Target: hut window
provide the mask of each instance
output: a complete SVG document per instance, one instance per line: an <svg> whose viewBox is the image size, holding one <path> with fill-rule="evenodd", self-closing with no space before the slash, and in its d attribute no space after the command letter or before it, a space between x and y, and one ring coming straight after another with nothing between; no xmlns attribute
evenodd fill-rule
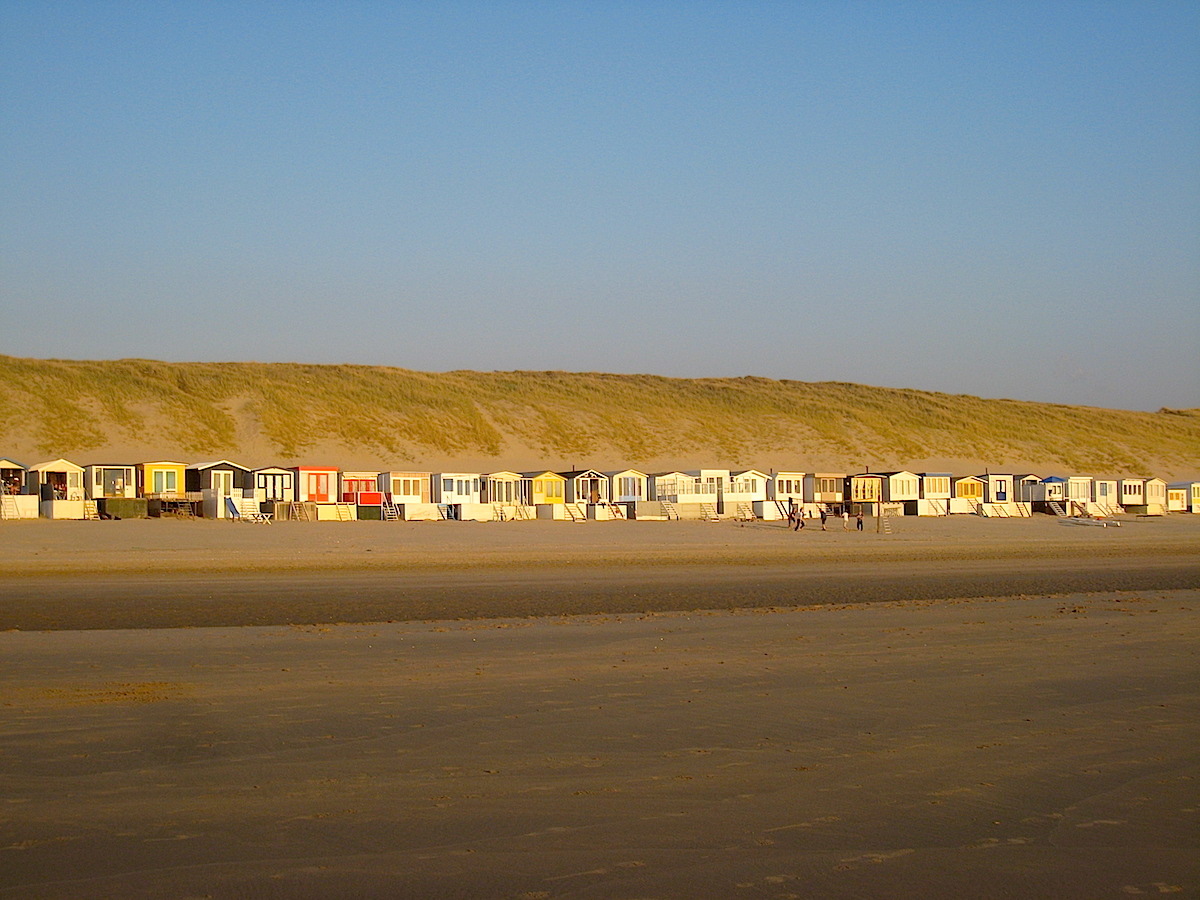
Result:
<svg viewBox="0 0 1200 900"><path fill-rule="evenodd" d="M157 470L153 472L153 493L174 493L177 489L177 473L173 470Z"/></svg>

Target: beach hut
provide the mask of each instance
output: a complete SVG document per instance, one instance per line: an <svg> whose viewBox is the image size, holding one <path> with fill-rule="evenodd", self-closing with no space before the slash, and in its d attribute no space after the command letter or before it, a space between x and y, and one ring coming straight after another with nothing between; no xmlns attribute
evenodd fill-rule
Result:
<svg viewBox="0 0 1200 900"><path fill-rule="evenodd" d="M915 504L913 514L920 516L944 516L950 513L952 493L952 476L948 473L920 473L919 478L919 497ZM906 504L906 514L910 514L908 504Z"/></svg>
<svg viewBox="0 0 1200 900"><path fill-rule="evenodd" d="M148 499L179 498L186 498L185 481L186 464L173 461L156 461L137 464L138 490L140 495Z"/></svg>
<svg viewBox="0 0 1200 900"><path fill-rule="evenodd" d="M7 458L0 458L0 495L16 496L24 494L26 486L27 466Z"/></svg>
<svg viewBox="0 0 1200 900"><path fill-rule="evenodd" d="M29 466L26 475L27 483L26 492L39 497L39 511L41 516L54 519L85 519L85 495L83 485L83 467L67 460L60 458Z"/></svg>
<svg viewBox="0 0 1200 900"><path fill-rule="evenodd" d="M202 517L222 519L231 517L227 500L232 500L235 506L240 505L240 501L248 495L253 498L253 480L250 469L227 460L221 460L189 465L185 471L185 489L191 494L200 493Z"/></svg>
<svg viewBox="0 0 1200 900"><path fill-rule="evenodd" d="M625 504L634 504L648 499L649 487L649 475L638 470L627 469L618 471L611 471L605 473L609 480L609 495L613 502Z"/></svg>
<svg viewBox="0 0 1200 900"><path fill-rule="evenodd" d="M294 486L297 502L321 504L328 504L337 502L340 486L340 468L326 466L299 466L292 469L294 476Z"/></svg>
<svg viewBox="0 0 1200 900"><path fill-rule="evenodd" d="M609 501L609 479L601 472L590 469L559 472L564 480L564 486L565 502L569 504L573 503L590 505L605 504Z"/></svg>
<svg viewBox="0 0 1200 900"><path fill-rule="evenodd" d="M879 514L884 495L886 476L881 473L860 473L845 477L844 494L845 500L850 506L850 512L856 515L860 513L865 516L874 516Z"/></svg>
<svg viewBox="0 0 1200 900"><path fill-rule="evenodd" d="M1167 483L1162 478L1152 477L1145 480L1144 487L1144 497L1145 507L1143 512L1147 515L1158 516L1165 515L1167 511Z"/></svg>
<svg viewBox="0 0 1200 900"><path fill-rule="evenodd" d="M1024 516L1029 514L1028 504L1023 503L1015 492L1014 475L1007 473L988 473L980 477L983 484L983 499L980 509L985 516L1002 517Z"/></svg>
<svg viewBox="0 0 1200 900"><path fill-rule="evenodd" d="M1189 495L1189 491L1186 485L1172 483L1167 486L1167 503L1166 508L1169 513L1189 511L1188 503Z"/></svg>
<svg viewBox="0 0 1200 900"><path fill-rule="evenodd" d="M1014 474L1012 477L1013 482L1012 495L1012 499L1017 502L1032 502L1033 486L1041 482L1041 477L1035 474L1024 473L1026 474Z"/></svg>
<svg viewBox="0 0 1200 900"><path fill-rule="evenodd" d="M1143 511L1145 504L1145 479L1132 477L1128 478L1118 479L1118 502L1124 511L1130 513L1137 513Z"/></svg>
<svg viewBox="0 0 1200 900"><path fill-rule="evenodd" d="M84 490L87 497L92 500L111 499L128 499L137 497L137 488L136 465L90 464L84 467Z"/></svg>
<svg viewBox="0 0 1200 900"><path fill-rule="evenodd" d="M294 502L296 498L295 483L295 471L278 467L263 467L252 470L252 474L255 500L261 503L284 505Z"/></svg>
<svg viewBox="0 0 1200 900"><path fill-rule="evenodd" d="M721 481L712 475L710 470L692 470L655 473L651 475L651 500L657 501L664 515L669 518L714 519L718 516L717 507ZM700 472L710 473L704 481L700 477Z"/></svg>
<svg viewBox="0 0 1200 900"><path fill-rule="evenodd" d="M397 517L408 521L433 520L440 518L438 507L432 500L432 473L416 471L392 471L379 474L379 486L385 495L385 511L389 502L395 510Z"/></svg>
<svg viewBox="0 0 1200 900"><path fill-rule="evenodd" d="M39 515L39 496L27 492L27 483L28 471L25 465L8 458L0 458L0 519L36 519Z"/></svg>
<svg viewBox="0 0 1200 900"><path fill-rule="evenodd" d="M305 465L292 468L294 479L295 503L290 507L288 515L293 518L306 521L349 521L354 519L352 506L342 503L340 499L341 470L334 466Z"/></svg>
<svg viewBox="0 0 1200 900"><path fill-rule="evenodd" d="M815 514L821 509L831 512L839 512L847 498L845 492L847 473L827 473L806 473L804 483L804 502L808 512Z"/></svg>
<svg viewBox="0 0 1200 900"><path fill-rule="evenodd" d="M724 515L725 511L725 496L731 473L729 469L704 468L695 470L688 470L687 474L695 478L699 494L705 497L711 494L715 494L715 502L713 506L716 516ZM704 511L701 518L715 518ZM701 504L706 504L710 501L704 500Z"/></svg>
<svg viewBox="0 0 1200 900"><path fill-rule="evenodd" d="M974 514L981 515L980 506L983 502L984 490L984 484L982 478L975 476L966 476L952 479L952 492L950 511L954 514Z"/></svg>
<svg viewBox="0 0 1200 900"><path fill-rule="evenodd" d="M915 515L917 502L920 498L920 476L914 472L904 470L884 473L882 503L884 508L896 513Z"/></svg>
<svg viewBox="0 0 1200 900"><path fill-rule="evenodd" d="M1069 516L1086 516L1091 514L1092 477L1087 476L1068 476L1064 489L1064 508Z"/></svg>
<svg viewBox="0 0 1200 900"><path fill-rule="evenodd" d="M565 506L566 479L558 473L546 471L521 472L522 478L527 485L524 491L534 506L538 518L563 519L568 517Z"/></svg>
<svg viewBox="0 0 1200 900"><path fill-rule="evenodd" d="M459 520L477 520L486 521L492 518L492 508L481 502L481 474L477 472L468 473L458 472L444 472L434 474L432 481L434 501L442 512L445 518Z"/></svg>
<svg viewBox="0 0 1200 900"><path fill-rule="evenodd" d="M758 469L730 471L724 491L723 511L740 519L749 520L761 517L770 493L771 476Z"/></svg>
<svg viewBox="0 0 1200 900"><path fill-rule="evenodd" d="M1090 512L1095 515L1111 517L1123 511L1119 502L1118 480L1105 478L1092 478L1092 492Z"/></svg>
<svg viewBox="0 0 1200 900"><path fill-rule="evenodd" d="M1183 505L1181 511L1200 514L1200 481L1170 483L1168 491L1183 492Z"/></svg>
<svg viewBox="0 0 1200 900"><path fill-rule="evenodd" d="M135 465L105 464L91 464L84 467L84 490L88 498L96 503L97 514L102 518L145 518L148 514L148 500L137 495L137 470Z"/></svg>
<svg viewBox="0 0 1200 900"><path fill-rule="evenodd" d="M147 500L149 516L160 516L166 514L181 514L189 516L197 514L201 500L200 494L189 495L185 487L186 465L181 462L161 460L141 463L136 466L137 473L138 495Z"/></svg>
<svg viewBox="0 0 1200 900"><path fill-rule="evenodd" d="M804 501L804 483L805 473L798 471L781 471L770 476L767 501L762 506L759 516L764 519L776 520L786 518L793 509L802 508Z"/></svg>
<svg viewBox="0 0 1200 900"><path fill-rule="evenodd" d="M357 520L379 521L383 519L384 492L379 488L379 477L381 473L377 471L345 471L341 472L339 495L341 503L353 509Z"/></svg>
<svg viewBox="0 0 1200 900"><path fill-rule="evenodd" d="M604 472L609 480L609 495L613 502L621 505L626 518L664 519L661 504L651 500L651 478L649 474L638 470L626 469L624 470Z"/></svg>
<svg viewBox="0 0 1200 900"><path fill-rule="evenodd" d="M481 498L483 503L491 505L494 520L503 521L532 518L535 514L529 493L530 485L520 473L509 471L486 473L481 478Z"/></svg>
<svg viewBox="0 0 1200 900"><path fill-rule="evenodd" d="M1023 501L1029 504L1032 512L1036 512L1055 515L1067 515L1066 493L1067 479L1057 476L1048 476L1030 481L1023 478L1019 483L1019 490Z"/></svg>

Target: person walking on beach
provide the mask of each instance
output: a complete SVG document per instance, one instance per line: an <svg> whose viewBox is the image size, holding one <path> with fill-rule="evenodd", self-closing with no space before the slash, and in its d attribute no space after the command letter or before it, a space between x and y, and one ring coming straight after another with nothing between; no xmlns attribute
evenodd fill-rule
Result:
<svg viewBox="0 0 1200 900"><path fill-rule="evenodd" d="M850 515L847 507L843 507L842 513L843 525L843 530L849 530L849 523Z"/></svg>
<svg viewBox="0 0 1200 900"><path fill-rule="evenodd" d="M862 532L864 527L863 514L860 510L856 517L856 523L857 531Z"/></svg>
<svg viewBox="0 0 1200 900"><path fill-rule="evenodd" d="M798 531L805 527L803 519L803 513L802 508L798 507L792 500L790 507L789 518L793 523L793 530Z"/></svg>
<svg viewBox="0 0 1200 900"><path fill-rule="evenodd" d="M826 531L826 525L828 513L823 507L820 512L821 527L822 531Z"/></svg>

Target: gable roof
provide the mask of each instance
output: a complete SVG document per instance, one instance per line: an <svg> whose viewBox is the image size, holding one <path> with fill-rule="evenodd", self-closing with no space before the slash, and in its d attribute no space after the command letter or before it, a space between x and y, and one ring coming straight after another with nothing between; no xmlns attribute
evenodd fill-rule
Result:
<svg viewBox="0 0 1200 900"><path fill-rule="evenodd" d="M202 463L189 464L186 468L197 470L211 469L220 466L228 466L246 472L251 472L249 468L225 459L215 461Z"/></svg>

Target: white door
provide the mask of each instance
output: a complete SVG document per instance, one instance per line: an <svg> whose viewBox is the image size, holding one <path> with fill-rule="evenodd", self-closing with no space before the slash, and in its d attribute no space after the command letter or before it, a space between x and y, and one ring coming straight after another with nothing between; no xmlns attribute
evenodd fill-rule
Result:
<svg viewBox="0 0 1200 900"><path fill-rule="evenodd" d="M227 517L229 513L226 506L226 498L233 497L233 472L225 470L215 470L210 473L212 490L216 506L216 517L221 518Z"/></svg>

